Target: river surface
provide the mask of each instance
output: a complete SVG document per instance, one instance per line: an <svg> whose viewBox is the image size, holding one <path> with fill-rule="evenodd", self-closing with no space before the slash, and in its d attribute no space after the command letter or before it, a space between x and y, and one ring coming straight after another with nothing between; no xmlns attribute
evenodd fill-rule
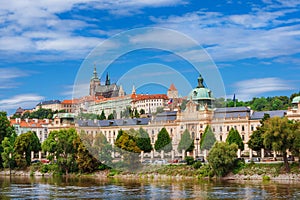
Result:
<svg viewBox="0 0 300 200"><path fill-rule="evenodd" d="M266 182L258 181L195 181L188 180L182 181L150 181L109 179L87 178L42 178L9 177L0 177L0 200L13 199L115 199L191 199L273 199L300 199L300 182L274 182L270 181Z"/></svg>

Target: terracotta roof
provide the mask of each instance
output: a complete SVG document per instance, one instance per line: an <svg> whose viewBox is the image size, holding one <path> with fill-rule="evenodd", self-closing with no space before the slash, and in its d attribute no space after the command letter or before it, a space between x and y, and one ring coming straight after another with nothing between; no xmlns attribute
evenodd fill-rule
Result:
<svg viewBox="0 0 300 200"><path fill-rule="evenodd" d="M174 84L173 83L169 86L171 87L167 90L170 91L176 91L177 90Z"/></svg>
<svg viewBox="0 0 300 200"><path fill-rule="evenodd" d="M132 101L134 102L142 100L155 99L161 99L168 100L168 98L166 94L154 94L150 95L135 95Z"/></svg>
<svg viewBox="0 0 300 200"><path fill-rule="evenodd" d="M64 100L60 103L63 104L77 104L78 103L78 99L73 99L71 100Z"/></svg>
<svg viewBox="0 0 300 200"><path fill-rule="evenodd" d="M28 122L24 121L26 120L22 120L19 122L17 122L16 119L10 119L10 124L13 125L18 125L23 128L42 128L42 125L46 125L51 123L51 119L47 124L45 120L40 119L37 121L32 120L34 119L28 119Z"/></svg>

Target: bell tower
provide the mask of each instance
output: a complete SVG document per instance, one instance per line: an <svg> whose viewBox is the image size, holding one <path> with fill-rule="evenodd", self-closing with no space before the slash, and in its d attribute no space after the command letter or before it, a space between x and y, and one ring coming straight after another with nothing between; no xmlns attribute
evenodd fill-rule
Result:
<svg viewBox="0 0 300 200"><path fill-rule="evenodd" d="M96 66L94 63L94 68L93 75L90 81L90 86L89 95L91 96L95 96L96 94L96 87L100 86L100 84L101 84L97 74Z"/></svg>

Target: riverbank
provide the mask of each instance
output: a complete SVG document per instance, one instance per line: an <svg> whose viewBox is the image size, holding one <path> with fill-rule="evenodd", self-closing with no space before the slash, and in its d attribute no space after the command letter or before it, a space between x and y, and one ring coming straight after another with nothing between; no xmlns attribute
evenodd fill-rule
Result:
<svg viewBox="0 0 300 200"><path fill-rule="evenodd" d="M90 174L68 174L67 178L68 177L80 177L105 178L109 177L112 178L124 179L147 180L151 180L155 181L162 180L189 180L210 179L233 180L273 180L300 181L300 171L299 167L297 163L291 164L291 173L285 173L283 164L279 163L265 164L250 163L244 165L238 169L234 170L226 176L221 178L215 177L211 177L211 173L207 165L202 165L200 168L196 169L192 166L186 165L171 165L151 166L153 165L144 166L138 171L134 173L126 171L116 170L115 169L98 171ZM43 173L37 170L33 171L31 167L26 170L7 170L0 171L0 176L19 176L50 177L56 174L55 172L51 172Z"/></svg>

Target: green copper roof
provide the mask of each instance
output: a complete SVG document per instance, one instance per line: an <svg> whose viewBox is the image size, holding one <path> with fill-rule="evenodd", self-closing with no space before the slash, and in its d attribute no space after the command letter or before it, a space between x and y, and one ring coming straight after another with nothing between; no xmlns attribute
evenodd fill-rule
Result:
<svg viewBox="0 0 300 200"><path fill-rule="evenodd" d="M189 101L190 99L194 101L203 100L213 100L214 98L210 89L209 89L204 86L204 80L201 75L199 75L198 80L198 86L191 91L188 96Z"/></svg>
<svg viewBox="0 0 300 200"><path fill-rule="evenodd" d="M188 99L194 100L194 101L198 100L209 99L214 99L213 95L212 94L211 90L210 90L206 88L194 88L189 94Z"/></svg>
<svg viewBox="0 0 300 200"><path fill-rule="evenodd" d="M300 96L297 96L293 98L292 103L293 104L299 103L300 101Z"/></svg>

